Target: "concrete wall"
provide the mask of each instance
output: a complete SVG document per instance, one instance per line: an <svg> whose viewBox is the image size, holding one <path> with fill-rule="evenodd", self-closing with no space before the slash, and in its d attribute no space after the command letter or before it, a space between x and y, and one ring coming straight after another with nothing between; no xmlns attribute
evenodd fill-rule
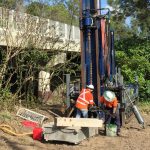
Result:
<svg viewBox="0 0 150 150"><path fill-rule="evenodd" d="M0 7L0 45L3 46L7 46L22 47L26 47L30 45L28 44L31 44L36 47L44 49L51 49L52 45L54 45L53 47L57 50L60 46L63 47L61 50L69 51L73 51L77 52L80 51L80 45L79 47L80 41L80 34L79 27L73 26L59 22L48 19L40 18L36 16L32 16L28 14L23 13L14 11L15 10L10 10L3 8ZM56 43L55 45L52 43Z"/></svg>

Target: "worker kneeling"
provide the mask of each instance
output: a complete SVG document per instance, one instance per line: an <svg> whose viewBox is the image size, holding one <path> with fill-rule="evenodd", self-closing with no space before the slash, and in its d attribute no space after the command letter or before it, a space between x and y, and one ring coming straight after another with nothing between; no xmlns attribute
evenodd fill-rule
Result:
<svg viewBox="0 0 150 150"><path fill-rule="evenodd" d="M86 88L84 88L82 89L78 98L76 102L76 106L77 110L76 118L80 118L81 117L81 113L84 118L88 118L88 109L89 105L92 106L94 105L92 104L94 104L92 91L94 90L94 86L91 84L89 85L87 85Z"/></svg>
<svg viewBox="0 0 150 150"><path fill-rule="evenodd" d="M106 124L116 124L117 126L117 135L119 135L120 131L120 119L118 105L118 101L116 97L114 92L110 91L105 91L103 95L103 96L100 97L100 100L101 106L104 110L105 114L105 132L106 130Z"/></svg>

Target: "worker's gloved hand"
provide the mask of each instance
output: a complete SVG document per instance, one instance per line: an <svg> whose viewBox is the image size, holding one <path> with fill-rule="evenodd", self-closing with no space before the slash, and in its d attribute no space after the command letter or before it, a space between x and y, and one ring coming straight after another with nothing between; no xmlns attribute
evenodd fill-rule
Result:
<svg viewBox="0 0 150 150"><path fill-rule="evenodd" d="M97 107L92 105L90 105L89 108L90 111L92 111L96 110Z"/></svg>
<svg viewBox="0 0 150 150"><path fill-rule="evenodd" d="M113 113L112 116L112 118L115 118L116 117L116 113Z"/></svg>
<svg viewBox="0 0 150 150"><path fill-rule="evenodd" d="M95 102L94 104L93 102L93 106L96 106Z"/></svg>
<svg viewBox="0 0 150 150"><path fill-rule="evenodd" d="M101 104L100 107L100 109L104 110L105 109L105 105L103 104Z"/></svg>
<svg viewBox="0 0 150 150"><path fill-rule="evenodd" d="M90 104L88 107L89 109L93 108L93 105Z"/></svg>

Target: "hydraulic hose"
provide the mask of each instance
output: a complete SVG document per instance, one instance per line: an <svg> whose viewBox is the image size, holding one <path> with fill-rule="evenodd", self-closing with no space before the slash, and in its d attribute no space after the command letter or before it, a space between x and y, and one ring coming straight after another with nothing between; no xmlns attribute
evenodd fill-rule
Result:
<svg viewBox="0 0 150 150"><path fill-rule="evenodd" d="M1 124L0 127L0 129L4 132L14 136L21 136L32 135L33 133L34 132L22 133L16 133L15 129L14 129L10 126L5 124Z"/></svg>

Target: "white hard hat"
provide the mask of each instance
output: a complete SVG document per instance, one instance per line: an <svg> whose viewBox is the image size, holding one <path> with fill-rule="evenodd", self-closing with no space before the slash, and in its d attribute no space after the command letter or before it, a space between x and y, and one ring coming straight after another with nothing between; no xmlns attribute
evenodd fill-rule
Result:
<svg viewBox="0 0 150 150"><path fill-rule="evenodd" d="M90 89L94 90L94 86L91 84L86 86L86 87Z"/></svg>
<svg viewBox="0 0 150 150"><path fill-rule="evenodd" d="M115 93L111 91L105 91L103 95L106 101L111 102L112 102L115 97Z"/></svg>

